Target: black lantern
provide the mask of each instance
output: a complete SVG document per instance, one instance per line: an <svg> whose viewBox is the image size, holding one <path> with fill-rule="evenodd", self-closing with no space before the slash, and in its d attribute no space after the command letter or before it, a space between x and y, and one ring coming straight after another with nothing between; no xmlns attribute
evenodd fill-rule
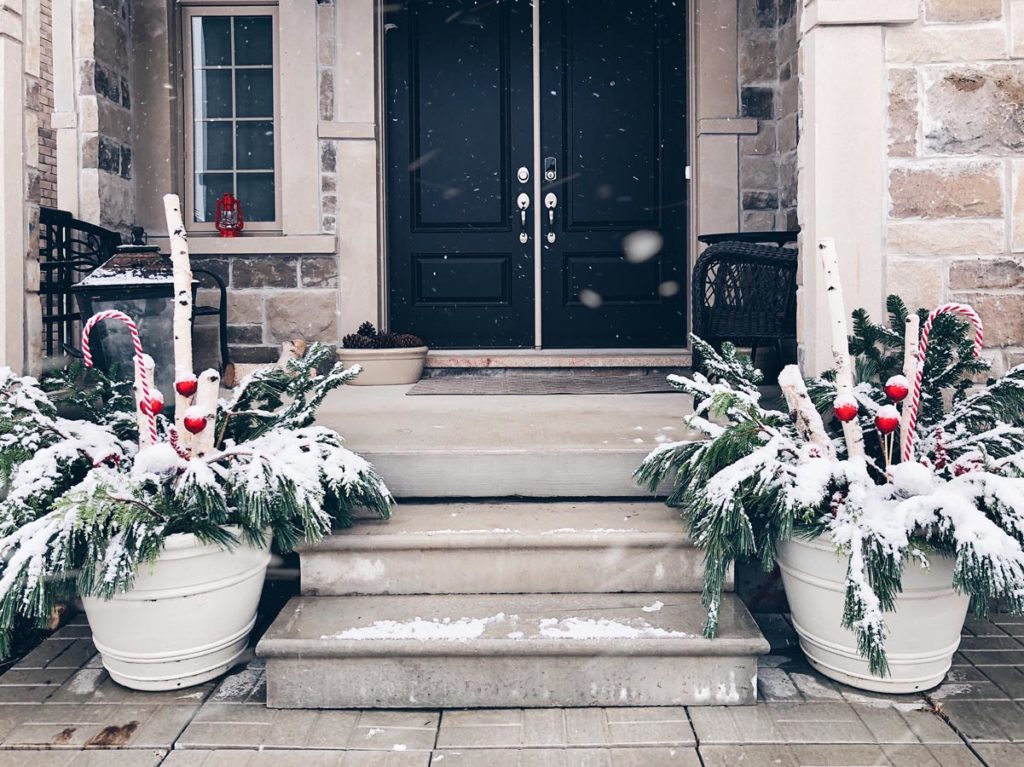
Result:
<svg viewBox="0 0 1024 767"><path fill-rule="evenodd" d="M174 291L172 263L168 257L161 255L157 246L130 245L117 247L114 256L71 289L77 300L83 325L97 312L117 309L132 318L137 325L145 353L155 360L155 382L169 408L174 401L173 302ZM118 363L122 377L133 376L133 343L128 331L121 323L104 322L95 326L90 337L90 348L96 366L106 371ZM193 280L192 288L194 305L198 282Z"/></svg>

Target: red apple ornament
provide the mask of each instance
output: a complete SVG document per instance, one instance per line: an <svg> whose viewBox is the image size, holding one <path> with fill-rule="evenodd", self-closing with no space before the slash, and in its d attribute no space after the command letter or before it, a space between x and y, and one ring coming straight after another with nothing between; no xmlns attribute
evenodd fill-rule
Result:
<svg viewBox="0 0 1024 767"><path fill-rule="evenodd" d="M875 418L875 426L880 433L887 435L893 432L899 427L900 421L900 415L897 409L892 405L885 405L877 411Z"/></svg>
<svg viewBox="0 0 1024 767"><path fill-rule="evenodd" d="M147 415L158 415L164 410L164 399L162 394L158 391L154 391L149 399L142 399L140 402L140 410Z"/></svg>
<svg viewBox="0 0 1024 767"><path fill-rule="evenodd" d="M183 419L183 424L186 430L193 434L197 434L201 432L206 428L208 421L207 413L204 409L197 407L190 407L185 413Z"/></svg>
<svg viewBox="0 0 1024 767"><path fill-rule="evenodd" d="M840 395L835 400L833 404L833 409L836 416L841 422L849 422L856 418L859 410L858 404L853 396L849 395Z"/></svg>
<svg viewBox="0 0 1024 767"><path fill-rule="evenodd" d="M888 398L894 402L900 402L906 398L909 393L909 383L906 377L902 375L894 375L887 380L884 386L884 390Z"/></svg>
<svg viewBox="0 0 1024 767"><path fill-rule="evenodd" d="M184 397L191 397L196 393L198 386L198 381L196 377L192 376L190 377L181 379L175 382L175 388L178 394Z"/></svg>

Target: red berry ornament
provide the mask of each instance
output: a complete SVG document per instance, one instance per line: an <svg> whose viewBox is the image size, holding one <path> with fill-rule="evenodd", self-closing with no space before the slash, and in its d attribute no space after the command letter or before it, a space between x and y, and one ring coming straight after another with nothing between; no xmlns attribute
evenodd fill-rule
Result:
<svg viewBox="0 0 1024 767"><path fill-rule="evenodd" d="M836 416L841 422L849 422L856 418L859 410L859 407L855 399L849 395L841 395L834 400L833 409Z"/></svg>
<svg viewBox="0 0 1024 767"><path fill-rule="evenodd" d="M198 434L206 428L207 419L205 415L191 414L186 414L182 422L185 428L191 433Z"/></svg>
<svg viewBox="0 0 1024 767"><path fill-rule="evenodd" d="M155 416L160 414L164 408L164 400L162 395L158 392L154 392L152 397L148 399L143 399L140 403L140 408L143 413L147 415L151 415Z"/></svg>
<svg viewBox="0 0 1024 767"><path fill-rule="evenodd" d="M908 396L909 392L909 383L906 377L902 375L894 375L884 384L884 390L888 398L894 402L900 402Z"/></svg>
<svg viewBox="0 0 1024 767"><path fill-rule="evenodd" d="M897 409L892 405L886 405L879 409L875 417L875 425L878 431L883 434L889 434L893 432L899 427L900 421L900 415Z"/></svg>
<svg viewBox="0 0 1024 767"><path fill-rule="evenodd" d="M191 397L196 393L198 386L198 380L194 377L190 377L181 379L175 382L175 388L178 394L184 397Z"/></svg>

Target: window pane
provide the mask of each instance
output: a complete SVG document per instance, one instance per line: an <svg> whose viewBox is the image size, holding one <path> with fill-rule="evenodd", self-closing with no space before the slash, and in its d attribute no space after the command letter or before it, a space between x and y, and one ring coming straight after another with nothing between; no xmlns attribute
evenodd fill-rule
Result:
<svg viewBox="0 0 1024 767"><path fill-rule="evenodd" d="M232 169L233 152L232 141L232 124L228 122L198 122L195 126L195 160L197 170L203 170Z"/></svg>
<svg viewBox="0 0 1024 767"><path fill-rule="evenodd" d="M196 119L213 118L230 118L232 114L231 89L231 80L232 74L230 70L197 70L194 76L194 110Z"/></svg>
<svg viewBox="0 0 1024 767"><path fill-rule="evenodd" d="M274 177L272 173L240 173L237 177L237 195L242 201L245 220L250 221L273 221L275 217L275 192Z"/></svg>
<svg viewBox="0 0 1024 767"><path fill-rule="evenodd" d="M230 16L208 16L206 17L193 17L192 22L192 36L193 66L197 68L205 66L227 66L231 64Z"/></svg>
<svg viewBox="0 0 1024 767"><path fill-rule="evenodd" d="M237 154L236 167L240 169L269 170L274 169L274 127L271 121L247 121L237 123L236 133L237 143Z"/></svg>
<svg viewBox="0 0 1024 767"><path fill-rule="evenodd" d="M241 16L235 18L235 65L271 65L273 55L271 17L267 16Z"/></svg>
<svg viewBox="0 0 1024 767"><path fill-rule="evenodd" d="M214 222L216 202L218 198L226 192L232 192L232 173L197 173L194 195L195 204L194 221L199 222Z"/></svg>
<svg viewBox="0 0 1024 767"><path fill-rule="evenodd" d="M273 71L269 69L236 70L236 117L273 117Z"/></svg>

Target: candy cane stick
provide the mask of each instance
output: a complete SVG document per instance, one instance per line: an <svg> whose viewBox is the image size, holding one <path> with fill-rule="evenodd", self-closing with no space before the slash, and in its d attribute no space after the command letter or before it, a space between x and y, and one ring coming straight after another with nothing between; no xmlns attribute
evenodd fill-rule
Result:
<svg viewBox="0 0 1024 767"><path fill-rule="evenodd" d="M158 439L155 416L148 408L143 410L142 401L148 402L152 397L149 381L146 371L145 358L137 326L129 316L117 310L108 310L92 315L82 329L82 348L84 360L87 367L93 367L93 359L90 348L89 335L95 325L104 320L115 319L126 325L131 335L134 351L134 363L136 394L136 409L145 415L148 428L146 432L140 429L140 446L155 444Z"/></svg>
<svg viewBox="0 0 1024 767"><path fill-rule="evenodd" d="M972 324L975 334L973 353L976 359L981 356L984 338L984 330L981 318L971 306L965 304L951 303L937 308L930 313L922 329L918 352L916 373L909 406L909 417L907 423L907 432L903 447L902 462L910 462L913 457L913 448L916 435L916 427L921 401L924 366L930 333L935 319L942 314L953 313L962 315Z"/></svg>

